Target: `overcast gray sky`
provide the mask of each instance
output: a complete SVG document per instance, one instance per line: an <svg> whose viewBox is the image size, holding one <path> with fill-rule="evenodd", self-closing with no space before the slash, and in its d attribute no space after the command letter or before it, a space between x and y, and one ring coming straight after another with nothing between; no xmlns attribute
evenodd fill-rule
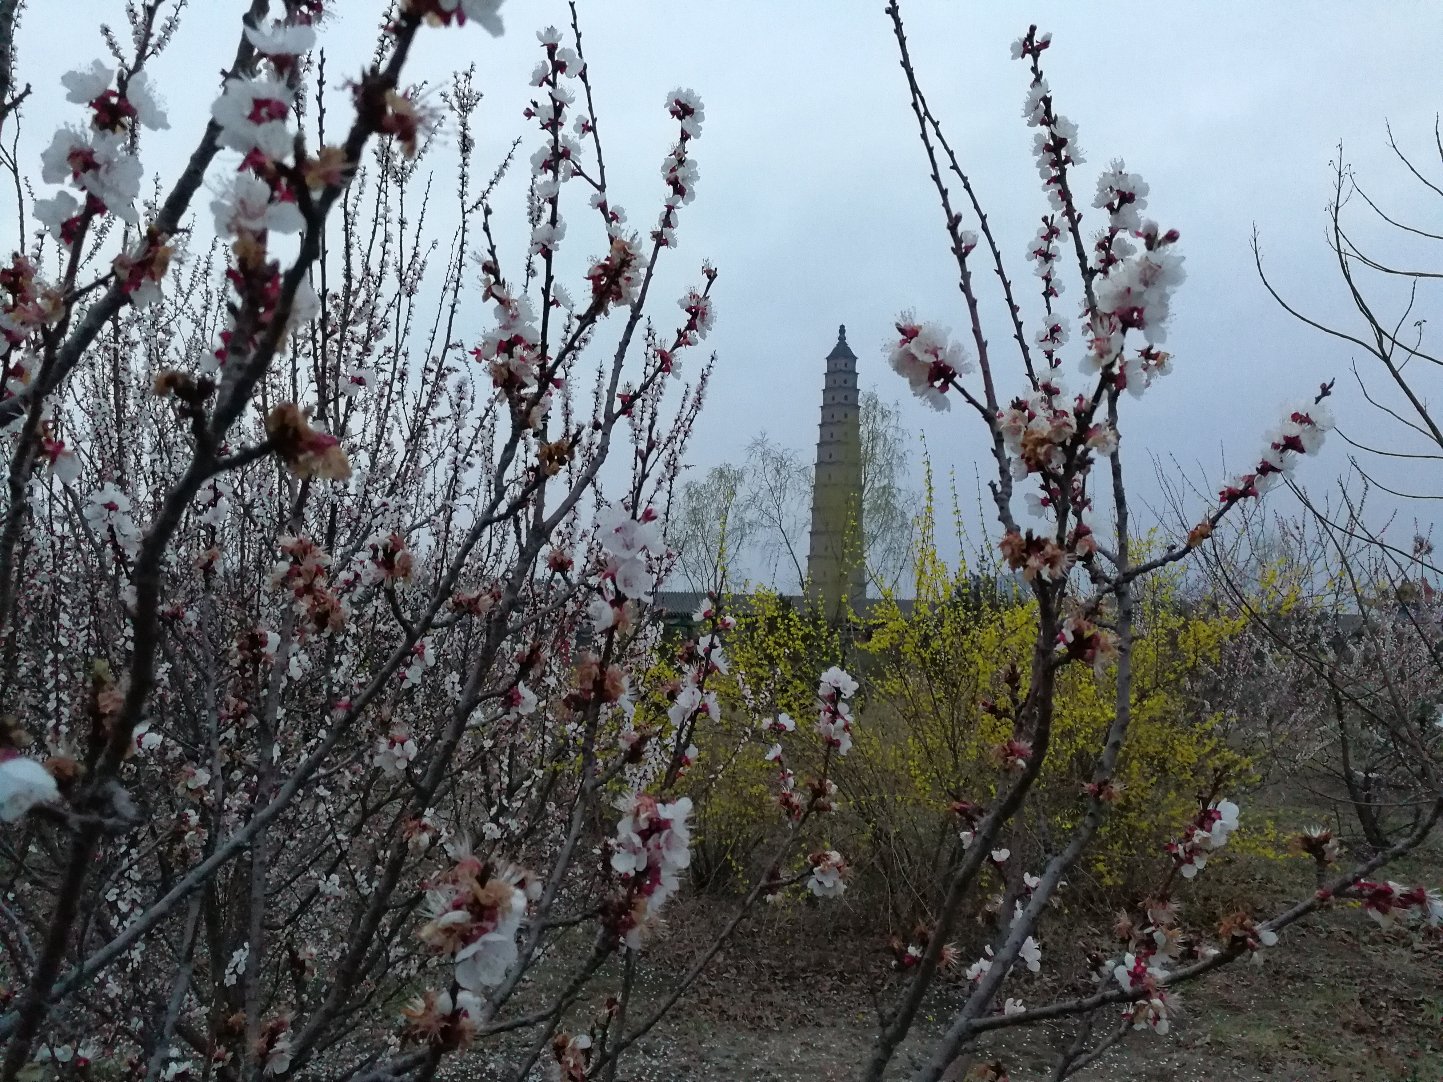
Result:
<svg viewBox="0 0 1443 1082"><path fill-rule="evenodd" d="M1151 472L1141 449L1173 452L1219 478L1223 451L1240 466L1283 403L1338 375L1340 420L1348 424L1358 397L1345 386L1348 352L1293 322L1268 299L1252 270L1249 237L1256 222L1270 271L1291 296L1320 313L1338 312L1343 296L1322 233L1338 141L1379 200L1422 226L1440 216L1387 150L1384 124L1440 174L1433 140L1441 8L1424 3L969 3L911 0L904 7L920 80L973 176L1020 285L1035 307L1024 249L1044 208L1020 111L1028 79L1024 65L1009 59L1009 44L1032 20L1055 35L1045 60L1058 108L1079 124L1087 195L1097 169L1118 156L1151 184L1151 217L1181 230L1189 280L1176 298L1170 339L1177 369L1133 409L1124 433L1136 476ZM716 378L691 456L699 468L736 457L761 429L799 447L814 441L824 358L844 322L867 386L904 398L881 353L894 317L902 308L960 329L964 322L937 203L928 182L882 0L664 2L589 0L580 6L614 191L639 226L652 221L662 192L657 169L673 129L661 106L672 86L695 87L707 105L697 201L686 209L664 284L674 291L691 281L703 257L719 265ZM528 128L521 118L538 27L566 22L564 3L512 0L503 7L508 33L497 41L475 27L423 36L412 77L440 81L448 70L475 61L483 90L483 162ZM120 2L72 0L56 18L49 1L32 0L19 39L22 78L35 84L21 147L35 161L58 121L78 116L59 91L59 73L104 54L95 24L124 21ZM201 129L244 2L194 0L180 35L158 70L173 126L145 155L147 168L167 176ZM978 425L959 410L940 416L909 399L907 421L925 431L934 458L969 475L980 445ZM345 0L323 39L333 73L360 72L374 34L376 4ZM1337 449L1305 467L1315 482L1337 472L1345 460Z"/></svg>

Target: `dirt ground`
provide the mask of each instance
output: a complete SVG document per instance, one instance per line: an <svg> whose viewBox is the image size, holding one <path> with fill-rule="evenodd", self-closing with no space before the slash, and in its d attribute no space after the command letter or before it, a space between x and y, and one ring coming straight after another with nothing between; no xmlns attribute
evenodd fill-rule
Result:
<svg viewBox="0 0 1443 1082"><path fill-rule="evenodd" d="M1253 1082L1340 1082L1357 1079L1415 1082L1443 1081L1443 943L1404 932L1385 934L1355 911L1320 927L1292 932L1261 968L1240 964L1182 993L1182 1011L1168 1037L1138 1031L1097 1064L1073 1077L1090 1082ZM855 1078L876 1027L866 983L854 979L872 962L879 970L885 962L862 944L842 942L807 964L782 969L742 941L706 979L669 1025L625 1062L621 1076L637 1082L823 1082ZM1060 1029L1037 1028L983 1046L983 1059L1003 1059L1015 1082L1048 1079L1055 1048L1066 1040ZM911 1059L930 1043L961 993L954 985L930 1003L920 1040L904 1048L895 1073L905 1079ZM654 971L646 977L660 991L667 979ZM1042 991L1018 980L1016 994Z"/></svg>
<svg viewBox="0 0 1443 1082"><path fill-rule="evenodd" d="M1288 931L1262 967L1239 963L1183 991L1172 1033L1162 1038L1148 1031L1133 1033L1106 1057L1074 1077L1087 1082L1352 1082L1443 1082L1443 935L1398 929L1384 932L1357 910L1333 912ZM715 961L687 998L623 1059L618 1078L633 1082L821 1082L856 1078L875 1030L874 990L889 970L880 936L859 935L824 910L761 913ZM667 993L690 959L675 929L697 930L725 919L723 903L693 900L679 904L671 919L673 931L648 949L637 975L633 1019ZM977 1059L1002 1059L1015 1082L1048 1079L1055 1050L1070 1038L1063 1029L1045 1026L1010 1033L980 1048ZM888 1078L905 1079L963 994L956 982L941 987L927 1006L915 1040L903 1047ZM1007 992L1035 1004L1064 989L1045 984L1045 977L1015 977ZM477 1049L455 1080L491 1077L491 1056ZM1054 935L1043 947L1059 968L1084 953ZM948 1076L961 1078L974 1058L961 1063Z"/></svg>

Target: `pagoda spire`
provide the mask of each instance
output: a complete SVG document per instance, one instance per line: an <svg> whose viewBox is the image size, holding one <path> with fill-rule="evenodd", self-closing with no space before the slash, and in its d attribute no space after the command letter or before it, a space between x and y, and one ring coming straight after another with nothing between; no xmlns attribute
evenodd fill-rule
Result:
<svg viewBox="0 0 1443 1082"><path fill-rule="evenodd" d="M808 567L807 597L829 620L839 620L859 608L865 597L862 490L863 486L857 359L846 340L845 325L841 325L835 345L826 360L814 479Z"/></svg>

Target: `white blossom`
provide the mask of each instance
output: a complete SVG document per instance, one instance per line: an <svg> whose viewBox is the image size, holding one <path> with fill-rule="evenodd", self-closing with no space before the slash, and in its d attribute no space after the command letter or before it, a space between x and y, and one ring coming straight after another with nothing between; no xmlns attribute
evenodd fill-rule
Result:
<svg viewBox="0 0 1443 1082"><path fill-rule="evenodd" d="M131 499L112 483L107 483L90 497L84 508L84 515L88 524L103 540L108 540L108 532L113 532L115 539L126 552L133 552L139 547L140 533L131 516Z"/></svg>
<svg viewBox="0 0 1443 1082"><path fill-rule="evenodd" d="M288 57L304 55L315 46L316 36L314 29L310 25L275 22L268 28L246 27L244 33L246 38L257 52L266 56Z"/></svg>
<svg viewBox="0 0 1443 1082"><path fill-rule="evenodd" d="M554 254L565 235L566 229L565 222L559 218L554 225L548 222L540 222L534 227L531 238L530 251L533 255L549 256Z"/></svg>
<svg viewBox="0 0 1443 1082"><path fill-rule="evenodd" d="M1030 971L1034 973L1040 972L1041 964L1041 947L1032 936L1027 936L1018 955Z"/></svg>
<svg viewBox="0 0 1443 1082"><path fill-rule="evenodd" d="M221 97L212 104L212 117L221 127L220 144L244 155L257 151L269 160L282 161L289 157L293 149L293 136L289 126L292 91L283 81L262 77L234 77L226 81Z"/></svg>
<svg viewBox="0 0 1443 1082"><path fill-rule="evenodd" d="M150 83L148 73L141 71L129 77L126 87L125 97L134 109L137 121L142 125L154 130L164 130L169 128L168 118L155 95Z"/></svg>
<svg viewBox="0 0 1443 1082"><path fill-rule="evenodd" d="M476 22L493 36L500 36L503 32L503 24L499 14L499 9L503 0L441 0L439 5L444 11L453 12L459 10L468 19Z"/></svg>
<svg viewBox="0 0 1443 1082"><path fill-rule="evenodd" d="M394 726L386 736L381 737L378 741L372 763L389 776L398 777L404 774L407 767L415 758L418 753L418 747L409 729L404 726Z"/></svg>
<svg viewBox="0 0 1443 1082"><path fill-rule="evenodd" d="M1131 232L1141 229L1142 222L1140 214L1147 206L1148 184L1137 175L1126 171L1123 162L1118 160L1099 176L1093 206L1099 209L1108 209L1110 216L1110 225L1115 229Z"/></svg>
<svg viewBox="0 0 1443 1082"><path fill-rule="evenodd" d="M0 762L0 821L13 822L20 820L34 805L56 801L61 797L54 777L36 760L19 756L15 756Z"/></svg>
<svg viewBox="0 0 1443 1082"><path fill-rule="evenodd" d="M33 214L41 224L58 239L61 238L62 228L65 222L77 216L83 210L83 204L70 191L62 189L49 198L35 200L32 206Z"/></svg>
<svg viewBox="0 0 1443 1082"><path fill-rule="evenodd" d="M211 202L217 233L233 235L243 232L252 233L270 231L285 233L299 232L304 227L304 219L297 205L288 201L274 201L272 189L265 181L249 172L239 172L231 180L229 189Z"/></svg>
<svg viewBox="0 0 1443 1082"><path fill-rule="evenodd" d="M513 889L510 903L493 929L459 950L454 958L456 982L464 989L478 995L502 982L519 957L516 938L526 905L525 895L519 890Z"/></svg>
<svg viewBox="0 0 1443 1082"><path fill-rule="evenodd" d="M668 95L667 108L671 116L681 122L682 132L690 139L699 138L705 117L705 110L699 95L691 89L677 88Z"/></svg>
<svg viewBox="0 0 1443 1082"><path fill-rule="evenodd" d="M833 849L811 855L812 871L807 883L807 888L814 896L831 898L840 897L845 891L846 885L843 877L846 871L846 864L841 854Z"/></svg>
<svg viewBox="0 0 1443 1082"><path fill-rule="evenodd" d="M933 408L940 411L950 407L945 390L955 376L969 371L971 367L960 344L949 341L948 331L934 324L918 324L906 315L897 324L899 336L887 356L893 370L906 379L915 394Z"/></svg>
<svg viewBox="0 0 1443 1082"><path fill-rule="evenodd" d="M233 952L225 968L223 982L226 987L232 987L236 986L245 968L249 953L249 943L243 943Z"/></svg>
<svg viewBox="0 0 1443 1082"><path fill-rule="evenodd" d="M619 800L617 805L623 813L611 843L611 868L626 881L635 883L645 901L645 922L629 930L626 939L628 946L639 947L644 927L655 920L664 904L680 887L680 873L690 865L690 828L687 821L692 811L692 801L687 796L665 804L644 793L632 793Z"/></svg>
<svg viewBox="0 0 1443 1082"><path fill-rule="evenodd" d="M97 59L91 62L89 68L70 71L61 75L61 83L66 89L66 101L78 104L88 104L98 98L108 90L114 75L114 70Z"/></svg>
<svg viewBox="0 0 1443 1082"><path fill-rule="evenodd" d="M56 132L50 145L42 154L41 178L48 183L71 182L103 203L110 212L133 224L140 219L131 205L138 196L143 173L140 163L128 150L126 137L118 133L92 130L82 131L72 128L64 128Z"/></svg>
<svg viewBox="0 0 1443 1082"><path fill-rule="evenodd" d="M833 666L824 672L819 679L819 694L825 695L828 689L834 690L841 698L849 698L857 692L859 686L856 680L849 674L839 667Z"/></svg>

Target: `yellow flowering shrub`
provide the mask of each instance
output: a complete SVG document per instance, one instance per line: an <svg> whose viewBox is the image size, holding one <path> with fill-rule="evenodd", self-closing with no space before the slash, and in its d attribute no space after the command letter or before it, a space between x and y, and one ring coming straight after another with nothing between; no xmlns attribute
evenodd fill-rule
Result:
<svg viewBox="0 0 1443 1082"><path fill-rule="evenodd" d="M774 594L751 595L727 644L731 670L721 678L724 723L709 735L703 761L721 765L691 782L707 787L697 831L705 860L732 873L755 872L748 860L780 822L775 801L775 769L762 758L771 738L762 728L778 711L789 713L803 730L815 724L817 674L839 663L861 679L854 749L831 772L840 789L840 807L824 826L855 867L854 887L900 917L925 912L934 901L937 879L960 843L953 801L989 802L1003 776L994 751L1012 735L1005 704L1025 695L1037 616L1027 592L942 563L925 529L917 559L916 601L881 600L853 629L852 640ZM1243 631L1243 619L1200 604L1186 593L1180 575L1162 572L1139 590L1131 726L1117 773L1119 796L1098 838L1073 873L1074 891L1093 896L1146 885L1165 864L1161 846L1177 834L1215 782L1234 792L1252 773L1244 748L1234 747L1205 706L1207 681L1225 644ZM1083 811L1082 788L1093 776L1093 757L1112 719L1116 683L1112 672L1071 663L1060 671L1048 761L1007 843L1027 862L1072 828ZM811 764L790 758L801 784Z"/></svg>
<svg viewBox="0 0 1443 1082"><path fill-rule="evenodd" d="M993 798L1002 775L992 752L1012 736L1004 705L1027 694L1027 665L1036 628L1034 604L1025 598L978 590L963 566L949 577L946 591L923 592L909 611L895 602L884 602L874 614L875 623L867 648L873 659L866 683L867 709L857 729L857 749L838 778L858 815L890 834L882 862L909 860L913 869L887 868L888 874L921 875L946 860L940 834L956 827L936 825L920 833L917 824L943 815L954 799L984 803ZM1182 602L1178 581L1160 575L1140 596L1141 637L1134 646L1132 723L1115 778L1121 792L1094 846L1079 867L1104 887L1121 886L1139 856L1156 853L1190 816L1199 795L1221 777L1236 786L1250 773L1247 758L1216 733L1216 718L1200 713L1190 689L1198 671L1207 669L1228 637L1241 631L1240 618L1192 612ZM1081 789L1093 777L1093 757L1112 719L1115 690L1113 674L1074 664L1060 671L1048 759L1012 844L1037 849L1073 828L1082 810Z"/></svg>
<svg viewBox="0 0 1443 1082"><path fill-rule="evenodd" d="M702 886L725 887L744 882L762 870L752 864L763 841L780 829L782 820L776 804L776 768L762 757L771 739L762 732L766 721L780 713L790 714L802 728L814 720L816 675L837 662L842 648L838 630L796 609L789 600L771 590L759 589L724 606L738 618L738 626L726 639L727 672L714 675L708 683L717 690L722 709L721 723L699 729L696 738L700 752L699 768L687 778L687 791L696 801L693 835L694 880ZM797 769L816 766L802 761Z"/></svg>

